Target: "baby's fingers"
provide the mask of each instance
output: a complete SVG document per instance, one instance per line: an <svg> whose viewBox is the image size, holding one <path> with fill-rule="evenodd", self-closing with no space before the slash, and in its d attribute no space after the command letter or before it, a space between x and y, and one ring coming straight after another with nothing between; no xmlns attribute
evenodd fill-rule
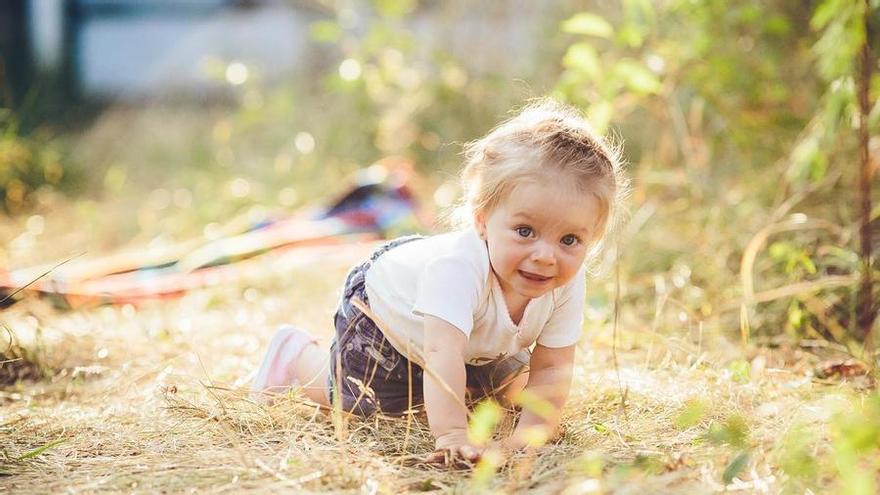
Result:
<svg viewBox="0 0 880 495"><path fill-rule="evenodd" d="M470 446L461 446L456 448L446 449L442 449L435 451L428 455L425 459L427 463L447 466L459 464L463 467L469 466L469 464L477 462L480 457L480 451L474 447Z"/></svg>
<svg viewBox="0 0 880 495"><path fill-rule="evenodd" d="M459 447L458 452L461 458L471 462L475 462L479 460L480 456L480 452L477 448L467 445Z"/></svg>
<svg viewBox="0 0 880 495"><path fill-rule="evenodd" d="M448 462L450 456L450 452L448 450L442 449L433 452L426 457L426 462L432 464L437 464L446 465Z"/></svg>

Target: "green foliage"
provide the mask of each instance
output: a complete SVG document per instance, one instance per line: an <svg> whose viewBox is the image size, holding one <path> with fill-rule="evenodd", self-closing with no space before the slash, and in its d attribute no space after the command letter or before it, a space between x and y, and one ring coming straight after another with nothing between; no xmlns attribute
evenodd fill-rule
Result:
<svg viewBox="0 0 880 495"><path fill-rule="evenodd" d="M875 396L868 400L867 404L862 406L854 413L844 413L838 416L834 424L837 429L837 434L835 446L842 451L847 453L860 454L877 449L880 445L880 405L880 400Z"/></svg>
<svg viewBox="0 0 880 495"><path fill-rule="evenodd" d="M616 31L608 20L593 12L579 12L561 23L560 31L577 36L578 41L569 46L562 60L565 70L561 76L555 92L559 96L586 108L593 126L601 132L605 132L612 120L621 117L615 113L633 96L642 97L656 93L660 90L660 84L656 73L650 70L643 61L629 56L631 47L641 45L646 19L654 14L651 4L639 1L623 2L629 18ZM634 12L642 12L643 16L636 16Z"/></svg>
<svg viewBox="0 0 880 495"><path fill-rule="evenodd" d="M865 11L866 2L859 0L825 0L817 6L809 23L813 29L822 33L813 48L817 55L818 66L819 72L825 80L832 81L845 76L850 76L853 72L858 53L865 38L863 18Z"/></svg>
<svg viewBox="0 0 880 495"><path fill-rule="evenodd" d="M768 252L772 259L783 264L783 272L787 274L793 274L799 268L811 275L817 272L816 266L810 258L810 253L804 248L793 243L785 241L780 241L770 245Z"/></svg>
<svg viewBox="0 0 880 495"><path fill-rule="evenodd" d="M470 417L468 428L468 439L476 445L487 445L492 438L498 424L504 416L504 409L496 402L492 400L484 400L477 405ZM486 449L475 467L471 480L473 490L483 490L494 477L498 469L503 463L504 459L500 452L494 449Z"/></svg>
<svg viewBox="0 0 880 495"><path fill-rule="evenodd" d="M581 12L563 22L560 27L561 31L568 33L606 38L610 38L613 33L613 28L605 19L593 13L587 12Z"/></svg>
<svg viewBox="0 0 880 495"><path fill-rule="evenodd" d="M661 458L655 455L637 455L632 464L632 467L647 474L658 475L662 473L666 470L666 464Z"/></svg>
<svg viewBox="0 0 880 495"><path fill-rule="evenodd" d="M416 1L373 0L366 11L353 11L341 5L334 10L336 19L316 21L309 29L313 40L334 45L335 58L329 71L319 75L323 97L332 97L334 107L345 108L345 115L333 120L322 137L328 150L345 149L349 157L366 164L382 156L399 155L413 158L416 163L453 168L459 160L455 146L441 146L449 142L465 142L484 132L497 115L519 100L505 91L499 91L494 86L501 83L491 72L479 73L468 70L466 62L457 59L441 47L428 49L403 20L419 7ZM483 97L490 90L494 98Z"/></svg>
<svg viewBox="0 0 880 495"><path fill-rule="evenodd" d="M854 55L863 40L864 1L824 0L814 4L779 0L726 3L712 0L627 0L589 5L564 2L555 6L547 26L529 26L541 33L539 55L512 74L480 68L451 50L429 44L409 17L433 12L434 4L374 0L353 9L341 3L326 7L330 15L310 25L311 39L325 46L327 54L302 81L276 86L265 86L254 69L245 83L229 88L239 107L199 129L179 149L147 138L108 163L95 164L101 150L83 155L107 193L127 197L132 187L164 188L153 166L165 164L193 193L194 224L204 225L254 204L273 203L284 191L285 207L319 200L348 172L388 155L404 156L419 165L429 180L422 192L452 178L461 161L459 144L481 135L524 96L515 81L525 81L531 96L550 92L585 109L599 131L612 130L625 138L630 170L637 180L632 213L639 213L623 247L627 290L623 302L640 321L653 319L654 280L662 279L677 310L660 316L660 327L680 329L700 322L735 333L743 292L738 271L746 243L781 211L840 227L773 233L753 266L756 292L853 272L856 236L845 235L851 208L842 180L853 159ZM849 290L837 287L745 306L743 327L757 334L831 335L828 325L849 326ZM23 198L51 175L65 182L71 175L62 149L14 131L15 139L3 156L24 156L30 179L8 178L10 167L0 168L5 197ZM254 194L245 198L214 195L232 173L250 180ZM305 154L294 144L299 131L313 138L313 150ZM224 79L230 61L207 62L207 71ZM871 122L880 122L880 106L875 106ZM495 12L469 6L479 16ZM60 179L51 163L62 163ZM807 304L809 297L818 297L823 304ZM159 230L170 231L167 217ZM831 308L819 315L818 306Z"/></svg>
<svg viewBox="0 0 880 495"><path fill-rule="evenodd" d="M860 494L876 494L876 473L880 471L880 394L875 391L867 395L853 395L839 401L829 423L830 450L821 428L806 424L797 424L778 441L776 448L777 462L786 475L785 483L788 490L793 493L818 489L823 481L834 480L833 493Z"/></svg>
<svg viewBox="0 0 880 495"><path fill-rule="evenodd" d="M676 427L683 430L696 426L705 416L707 409L707 405L702 400L696 399L691 399L682 406L673 422Z"/></svg>
<svg viewBox="0 0 880 495"><path fill-rule="evenodd" d="M609 487L613 487L617 486L621 487L625 486L629 481L647 476L656 476L661 475L667 471L667 465L663 458L657 455L637 454L631 461L625 462L614 463L609 466L610 475L607 479Z"/></svg>
<svg viewBox="0 0 880 495"><path fill-rule="evenodd" d="M745 420L741 415L732 414L725 419L722 423L712 423L705 435L706 439L713 444L728 445L735 447L745 447L748 439L749 428Z"/></svg>
<svg viewBox="0 0 880 495"><path fill-rule="evenodd" d="M333 17L310 25L311 39L326 44L329 55L302 86L262 87L257 73L230 91L240 105L197 130L183 148L164 147L152 137L126 155L143 160L108 164L99 176L107 193L120 194L143 179L137 174L148 165L170 163L176 174L211 179L206 189L213 194L219 174L252 174L252 184L307 184L296 201L319 201L343 174L386 155L404 155L421 164L429 181L447 180L460 163L458 143L480 136L523 96L510 81L522 78L537 95L547 90L585 109L597 129L618 131L625 138L630 170L636 179L631 232L624 233L624 304L635 325L652 320L658 295L669 299L657 326L675 331L675 341L707 328L736 331L742 294L739 271L743 252L753 235L777 220L804 227L772 230L752 269L757 292L855 272L859 263L849 222L848 179L854 158L855 60L864 37L863 15L877 15L878 4L853 0L720 2L716 0L628 0L591 4L590 11L572 11L568 2L541 42L542 57L514 76L478 70L443 49L427 49L406 17L432 4L375 0L353 12L342 4L331 6ZM822 435L805 427L792 430L779 445L779 465L799 492L838 477L840 493L876 493L880 435L878 400L876 393L833 417L831 451L817 447ZM0 182L6 205L26 203L31 192L42 185L63 186L71 176L62 144L39 132L25 134L7 112L0 128ZM836 324L847 326L850 288L810 290L743 310L746 331L837 337L827 329ZM730 484L760 451L750 449L749 418L733 415L713 421L709 403L693 398L673 415L673 427L699 433L727 457L721 480ZM592 478L660 473L666 468L660 456L646 455L619 464L590 452L573 464L578 474ZM470 434L480 444L490 440L502 415L496 403L483 403L471 417ZM213 198L193 205L210 221L265 198ZM485 488L498 470L501 460L487 455L474 470L474 487ZM526 392L519 404L545 418L556 414L551 404ZM599 440L632 442L625 433L596 420L590 425ZM751 366L740 359L726 365L735 383L749 383ZM597 289L590 310L610 319L612 302ZM346 423L338 407L331 415L338 437L344 435ZM217 60L207 68L223 79L229 64ZM880 106L875 105L870 121L874 135L880 120ZM313 140L310 147L295 144L300 130ZM78 207L96 217L101 213L93 202ZM873 98L880 92L880 78L874 77ZM536 432L532 445L547 440Z"/></svg>
<svg viewBox="0 0 880 495"><path fill-rule="evenodd" d="M20 461L33 458L67 441L67 439L59 439L36 448L29 451L15 459Z"/></svg>
<svg viewBox="0 0 880 495"><path fill-rule="evenodd" d="M76 173L62 158L62 147L56 139L44 132L37 132L29 136L22 135L19 129L17 117L10 109L0 108L0 198L3 208L8 212L18 212L30 203L33 193L42 186L59 188L72 186Z"/></svg>
<svg viewBox="0 0 880 495"><path fill-rule="evenodd" d="M479 403L470 417L468 429L468 437L470 441L477 445L484 445L490 441L498 423L502 418L504 413L503 409L495 402L491 400L485 400Z"/></svg>
<svg viewBox="0 0 880 495"><path fill-rule="evenodd" d="M727 484L731 483L735 477L747 467L750 457L749 451L742 451L733 458L726 467L722 474L722 479L726 485Z"/></svg>
<svg viewBox="0 0 880 495"><path fill-rule="evenodd" d="M842 235L853 218L847 202L856 158L855 60L865 38L863 24L867 3L855 0L827 0L815 5L779 1L726 3L707 0L684 0L662 3L627 0L604 9L572 14L559 27L569 41L555 93L584 108L600 131L615 126L626 140L626 150L638 176L635 199L652 217L639 231L630 268L634 279L656 280L658 276L674 287L667 296L684 303L689 314L712 320L720 317L723 327L760 335L786 332L843 341L855 320L850 313L853 292L845 287L779 295L760 305L734 304L743 294L738 268L748 269L754 275L754 291L766 290L858 272L857 235ZM741 267L743 249L753 235L789 213L795 223L817 225L773 232L754 266ZM639 301L653 300L654 285L630 284L624 305L640 306ZM671 284L676 264L701 267L683 284ZM880 120L880 104L875 104L870 120L874 135ZM874 75L872 102L877 100L880 76ZM646 321L653 317L653 306L641 303ZM878 2L872 2L869 13L880 20Z"/></svg>
<svg viewBox="0 0 880 495"><path fill-rule="evenodd" d="M818 471L818 465L814 451L814 445L815 439L812 432L805 426L801 425L791 429L784 437L779 447L779 464L784 473L789 477L789 484L801 488L814 485L817 479Z"/></svg>
<svg viewBox="0 0 880 495"><path fill-rule="evenodd" d="M372 0L375 6L382 16L389 18L398 18L410 13L411 13L418 3L414 0Z"/></svg>
<svg viewBox="0 0 880 495"><path fill-rule="evenodd" d="M594 478L601 476L606 465L606 460L602 455L595 452L587 452L573 464L573 468L578 474Z"/></svg>
<svg viewBox="0 0 880 495"><path fill-rule="evenodd" d="M503 455L497 451L493 450L487 450L481 457L474 469L471 480L471 489L477 491L481 491L485 489L489 483L495 476L499 467L503 464L504 460Z"/></svg>
<svg viewBox="0 0 880 495"><path fill-rule="evenodd" d="M847 493L876 493L874 475L880 468L880 394L874 393L866 397L854 401L848 409L839 411L832 419L831 431L834 461L839 473L842 486Z"/></svg>
<svg viewBox="0 0 880 495"><path fill-rule="evenodd" d="M341 37L343 32L338 23L331 21L323 20L313 22L310 26L310 35L313 40L323 43L333 43L338 42Z"/></svg>
<svg viewBox="0 0 880 495"><path fill-rule="evenodd" d="M751 367L749 362L741 358L730 363L728 367L731 372L733 380L738 383L746 383L750 381Z"/></svg>

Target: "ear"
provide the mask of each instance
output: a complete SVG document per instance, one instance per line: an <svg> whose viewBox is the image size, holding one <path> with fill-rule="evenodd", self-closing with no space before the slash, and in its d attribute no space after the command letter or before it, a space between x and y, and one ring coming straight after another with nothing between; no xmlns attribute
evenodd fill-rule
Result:
<svg viewBox="0 0 880 495"><path fill-rule="evenodd" d="M478 234L481 239L486 240L486 224L485 215L482 211L478 211L474 213L473 220L474 227Z"/></svg>

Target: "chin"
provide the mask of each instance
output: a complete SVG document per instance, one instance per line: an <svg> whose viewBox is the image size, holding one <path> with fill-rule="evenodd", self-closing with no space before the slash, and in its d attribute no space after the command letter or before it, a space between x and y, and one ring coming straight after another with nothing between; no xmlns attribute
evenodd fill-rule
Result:
<svg viewBox="0 0 880 495"><path fill-rule="evenodd" d="M518 291L521 296L530 298L532 299L540 297L546 294L552 290L552 288L549 288L545 290L527 289L523 289Z"/></svg>

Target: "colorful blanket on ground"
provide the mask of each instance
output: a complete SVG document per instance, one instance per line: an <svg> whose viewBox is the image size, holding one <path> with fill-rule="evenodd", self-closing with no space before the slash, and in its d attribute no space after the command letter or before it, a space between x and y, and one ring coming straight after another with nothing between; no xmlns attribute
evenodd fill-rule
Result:
<svg viewBox="0 0 880 495"><path fill-rule="evenodd" d="M277 217L241 226L227 225L225 236L211 241L196 240L155 249L115 254L91 260L72 260L38 267L0 272L0 307L11 305L26 295L35 293L49 297L60 306L71 308L87 305L136 303L150 299L178 297L195 288L227 283L241 278L245 261L270 252L287 254L315 260L325 251L330 256L357 243L374 242L405 224L416 225L424 221L409 186L410 171L406 169L388 170L380 165L375 165L356 174L348 191L327 207L287 217Z"/></svg>

